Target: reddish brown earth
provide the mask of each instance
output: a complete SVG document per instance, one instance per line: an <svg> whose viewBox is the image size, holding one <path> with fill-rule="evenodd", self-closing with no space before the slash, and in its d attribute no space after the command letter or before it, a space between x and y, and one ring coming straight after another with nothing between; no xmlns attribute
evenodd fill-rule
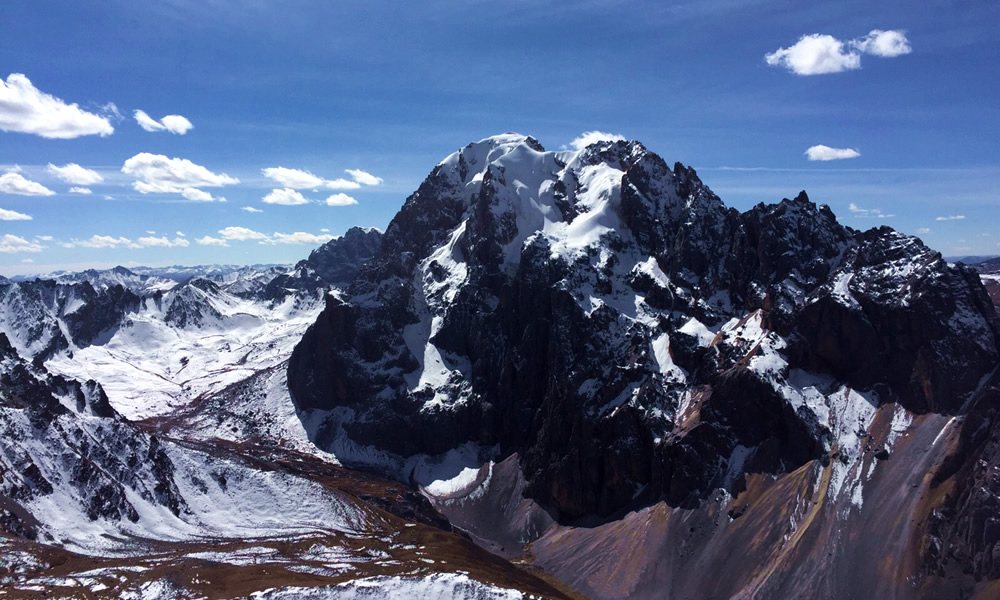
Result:
<svg viewBox="0 0 1000 600"><path fill-rule="evenodd" d="M474 493L464 498L435 499L435 506L457 526L496 551L518 558L565 582L588 598L664 598L687 600L738 598L996 598L997 586L962 573L927 574L923 564L929 516L953 490L950 478L935 486L933 480L945 459L955 451L963 417L918 415L887 457L875 458L889 432L894 406L881 407L868 433L865 456L856 468L874 471L863 487L863 503L859 509L842 496L832 500L829 493L834 462L813 461L783 476L750 475L746 489L734 498L720 490L697 509L673 508L662 502L634 510L604 523L563 526L555 523L538 504L522 499L516 457L493 466L485 494Z"/></svg>

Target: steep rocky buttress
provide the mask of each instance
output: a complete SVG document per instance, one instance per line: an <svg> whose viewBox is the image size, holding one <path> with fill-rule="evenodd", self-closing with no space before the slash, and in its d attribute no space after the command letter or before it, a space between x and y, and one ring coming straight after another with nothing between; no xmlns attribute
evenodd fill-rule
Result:
<svg viewBox="0 0 1000 600"><path fill-rule="evenodd" d="M813 204L805 194L742 212L726 207L689 166L669 165L637 142L601 141L575 152L546 152L534 138L509 133L471 144L438 164L389 225L377 256L363 266L345 293L326 297L326 308L293 352L287 376L293 397L308 418L315 443L357 463L407 479L405 456L442 454L472 441L487 461L516 455L526 495L564 524L661 502L673 507L696 508L720 488L734 497L744 491L751 473L780 477L813 463L827 470L832 496L859 507L874 427L883 406L906 415L962 415L983 402L984 384L1000 362L1000 321L975 271L948 263L921 242L885 227L862 232L840 225L830 208Z"/></svg>

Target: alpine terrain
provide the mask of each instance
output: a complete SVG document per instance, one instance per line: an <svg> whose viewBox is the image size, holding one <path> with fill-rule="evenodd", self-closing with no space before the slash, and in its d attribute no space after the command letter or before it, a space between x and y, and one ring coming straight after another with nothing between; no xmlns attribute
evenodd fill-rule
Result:
<svg viewBox="0 0 1000 600"><path fill-rule="evenodd" d="M950 263L920 241L885 227L861 232L840 224L829 207L815 205L805 193L743 212L727 207L688 166L668 163L636 141L597 141L580 150L550 152L529 136L505 133L469 145L439 162L384 230L353 228L293 266L120 268L0 282L0 597L253 598L996 598L1000 593L1000 319L996 271Z"/></svg>

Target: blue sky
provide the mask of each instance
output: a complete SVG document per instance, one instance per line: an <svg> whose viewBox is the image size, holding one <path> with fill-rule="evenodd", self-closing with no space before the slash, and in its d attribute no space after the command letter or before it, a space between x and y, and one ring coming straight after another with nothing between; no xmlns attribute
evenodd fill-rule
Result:
<svg viewBox="0 0 1000 600"><path fill-rule="evenodd" d="M995 0L904 2L701 1L676 3L587 0L573 3L538 0L391 3L340 1L197 0L81 2L77 1L3 2L0 20L0 273L8 275L126 264L284 263L299 260L323 240L354 225L385 227L405 199L442 157L472 141L507 130L533 135L549 150L568 145L585 131L603 131L639 140L669 162L689 163L723 200L741 210L807 190L814 201L829 204L842 222L860 230L884 224L920 237L946 255L1000 254L1000 60L1000 5ZM310 172L313 180L289 171L267 171L278 167Z"/></svg>

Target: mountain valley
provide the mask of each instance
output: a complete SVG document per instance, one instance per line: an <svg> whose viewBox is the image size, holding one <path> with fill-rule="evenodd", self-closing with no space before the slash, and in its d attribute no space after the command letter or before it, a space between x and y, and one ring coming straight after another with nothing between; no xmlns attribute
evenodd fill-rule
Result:
<svg viewBox="0 0 1000 600"><path fill-rule="evenodd" d="M550 152L531 136L502 134L468 145L438 163L384 231L354 227L293 266L110 269L0 282L0 528L4 537L0 597L252 598L450 597L469 598L994 598L1000 591L1000 290L995 260L967 267L888 227L860 231L842 225L829 207L813 203L806 193L742 212L726 206L689 166L668 163L636 141L599 140L580 150Z"/></svg>

